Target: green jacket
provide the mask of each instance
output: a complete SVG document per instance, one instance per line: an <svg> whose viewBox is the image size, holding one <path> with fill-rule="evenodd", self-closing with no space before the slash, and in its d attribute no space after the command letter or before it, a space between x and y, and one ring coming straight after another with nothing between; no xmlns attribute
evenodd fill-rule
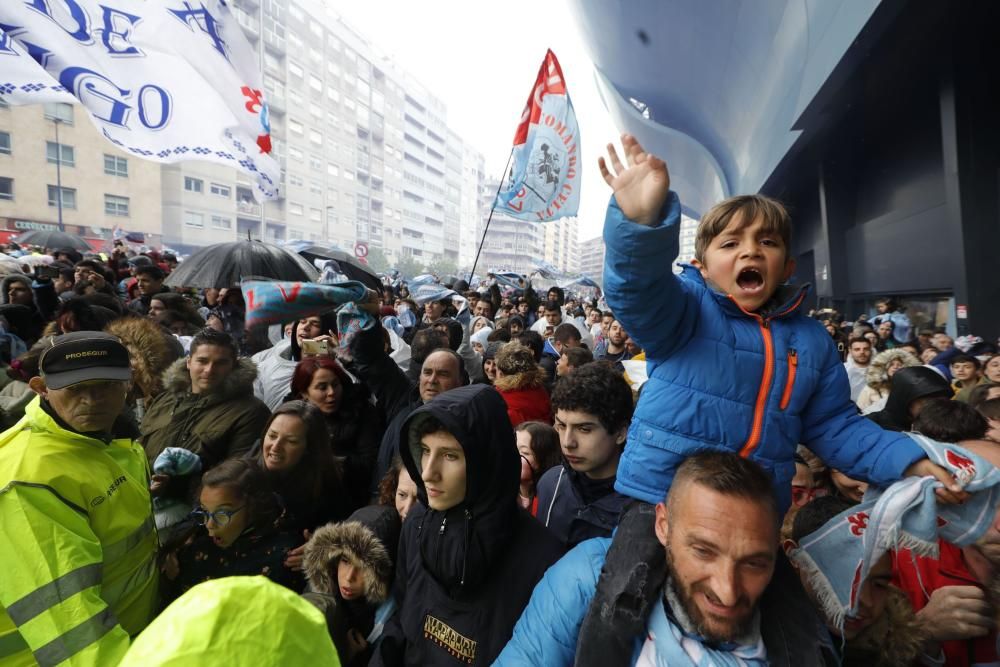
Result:
<svg viewBox="0 0 1000 667"><path fill-rule="evenodd" d="M157 540L149 491L149 470L141 447L130 439L116 439L106 442L63 429L41 406L37 397L27 406L24 418L0 436L0 665L56 664L65 661L71 665L116 665L127 650L131 637L139 633L153 618L158 601Z"/></svg>
<svg viewBox="0 0 1000 667"><path fill-rule="evenodd" d="M256 367L250 359L241 358L234 369L217 390L206 394L191 394L190 376L184 358L173 363L164 374L164 391L151 402L140 424L141 440L151 465L166 447L183 447L201 456L204 470L208 470L224 460L245 455L260 437L270 412L265 404L253 396L253 383L257 373Z"/></svg>

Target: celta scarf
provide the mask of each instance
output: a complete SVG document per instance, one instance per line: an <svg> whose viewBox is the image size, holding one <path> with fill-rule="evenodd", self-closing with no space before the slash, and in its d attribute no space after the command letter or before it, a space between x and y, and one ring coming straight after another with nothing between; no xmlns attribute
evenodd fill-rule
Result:
<svg viewBox="0 0 1000 667"><path fill-rule="evenodd" d="M636 667L763 667L768 664L766 650L758 632L754 632L756 640L747 644L729 644L722 646L713 646L705 643L698 637L685 632L675 620L668 616L662 600L655 605L647 625L647 635L635 662Z"/></svg>
<svg viewBox="0 0 1000 667"><path fill-rule="evenodd" d="M842 629L845 618L857 612L858 594L871 568L886 552L899 548L909 549L915 555L937 558L939 539L962 547L974 543L990 526L1000 500L1000 470L976 455L956 445L937 442L918 434L910 433L933 462L949 470L970 498L960 505L939 504L935 491L944 485L932 477L908 477L883 490L870 488L861 503L838 515L801 541L790 557L804 573L823 607L828 619Z"/></svg>

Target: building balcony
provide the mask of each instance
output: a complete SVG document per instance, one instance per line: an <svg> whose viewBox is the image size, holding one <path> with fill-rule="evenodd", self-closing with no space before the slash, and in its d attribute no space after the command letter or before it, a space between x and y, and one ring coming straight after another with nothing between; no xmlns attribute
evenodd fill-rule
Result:
<svg viewBox="0 0 1000 667"><path fill-rule="evenodd" d="M259 217L261 213L261 209L260 205L252 201L241 200L237 202L237 209L239 213L252 216Z"/></svg>

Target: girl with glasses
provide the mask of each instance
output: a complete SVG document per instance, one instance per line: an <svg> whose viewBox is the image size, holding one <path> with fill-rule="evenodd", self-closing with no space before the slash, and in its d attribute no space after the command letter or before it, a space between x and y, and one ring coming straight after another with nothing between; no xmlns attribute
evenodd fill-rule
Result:
<svg viewBox="0 0 1000 667"><path fill-rule="evenodd" d="M288 552L302 544L303 540L297 533L286 528L282 510L263 473L253 462L245 459L230 459L209 470L203 477L197 505L191 515L195 527L193 532L180 548L168 554L163 568L167 581L164 598L169 601L200 582L223 577L243 575L262 575L297 592L304 587L303 575L283 566L283 562Z"/></svg>

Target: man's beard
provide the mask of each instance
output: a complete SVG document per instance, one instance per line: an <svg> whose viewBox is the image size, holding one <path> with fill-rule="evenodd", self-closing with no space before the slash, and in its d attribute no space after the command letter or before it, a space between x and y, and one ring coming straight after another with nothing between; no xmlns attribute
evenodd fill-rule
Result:
<svg viewBox="0 0 1000 667"><path fill-rule="evenodd" d="M706 617L693 598L695 594L704 593L715 601L716 597L706 585L699 583L689 588L682 581L672 562L669 546L666 554L667 586L683 608L679 610L674 610L675 614L680 611L686 616L692 627L689 629L710 643L723 643L732 642L749 635L753 629L755 609L746 598L742 598L739 603L746 606L747 612L744 618L732 620ZM718 626L725 625L724 629Z"/></svg>

